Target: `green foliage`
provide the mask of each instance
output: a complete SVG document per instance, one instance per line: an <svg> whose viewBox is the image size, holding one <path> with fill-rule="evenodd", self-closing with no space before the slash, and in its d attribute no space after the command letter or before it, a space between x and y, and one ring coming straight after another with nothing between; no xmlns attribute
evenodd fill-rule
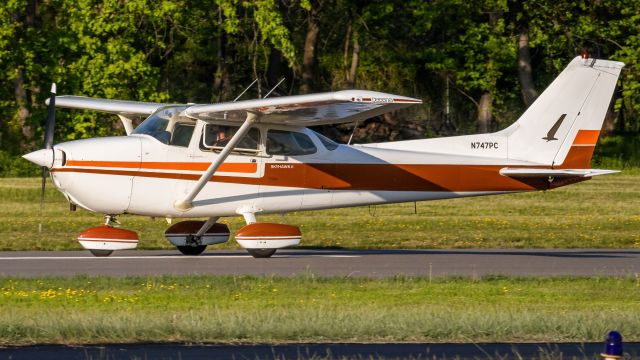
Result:
<svg viewBox="0 0 640 360"><path fill-rule="evenodd" d="M284 21L281 13L277 7L277 0L255 0L255 11L254 15L256 23L264 41L268 40L276 49L280 51L291 66L296 66L296 52L293 43L291 42L289 30L284 25Z"/></svg>
<svg viewBox="0 0 640 360"><path fill-rule="evenodd" d="M0 150L0 177L29 177L40 176L40 169L21 157L12 156L12 155L5 151Z"/></svg>
<svg viewBox="0 0 640 360"><path fill-rule="evenodd" d="M640 154L640 137L636 135L619 135L600 138L594 154L593 161L594 166L603 168L610 167L621 169L636 167L640 167L640 157L637 155Z"/></svg>
<svg viewBox="0 0 640 360"><path fill-rule="evenodd" d="M230 99L257 76L261 84L246 96L257 96L266 84L285 76L288 80L279 92L296 94L310 13L318 14L320 30L314 49L317 60L313 88L319 91L352 87L398 93L424 99L424 105L390 115L398 127L418 123L426 134L461 134L475 128L476 103L484 92L493 95L493 128L506 127L525 109L520 98L516 64L518 32L524 27L529 30L533 76L539 93L573 57L584 52L596 57L623 61L627 64L615 96L611 128L620 134L640 132L640 0L560 1L470 0L386 1L364 2L349 0L216 0L209 2L194 0L58 0L32 2L25 0L8 0L0 4L0 81L8 86L0 88L0 148L13 156L40 146L45 115L44 102L50 82L58 82L59 93L112 98L168 102L207 102ZM115 117L82 111L59 111L56 141L119 134L122 130ZM360 47L355 79L348 79L356 41ZM445 115L445 103L450 103L450 112ZM450 94L445 96L446 84L451 85ZM442 126L451 119L452 126Z"/></svg>

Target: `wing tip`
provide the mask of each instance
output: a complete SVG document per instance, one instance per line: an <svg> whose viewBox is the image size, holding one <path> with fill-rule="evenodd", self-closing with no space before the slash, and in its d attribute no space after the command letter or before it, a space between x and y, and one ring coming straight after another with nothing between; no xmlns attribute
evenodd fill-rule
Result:
<svg viewBox="0 0 640 360"><path fill-rule="evenodd" d="M418 99L394 94L378 92L366 90L344 90L340 91L334 92L334 99L337 100L359 103L369 103L392 104L421 104L424 102L420 99Z"/></svg>

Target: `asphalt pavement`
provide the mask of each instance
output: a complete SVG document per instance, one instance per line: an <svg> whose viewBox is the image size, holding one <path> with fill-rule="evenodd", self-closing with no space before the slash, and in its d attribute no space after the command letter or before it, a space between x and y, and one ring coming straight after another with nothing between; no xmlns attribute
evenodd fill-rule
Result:
<svg viewBox="0 0 640 360"><path fill-rule="evenodd" d="M254 259L243 250L208 251L199 256L185 256L175 251L164 250L142 251L121 251L104 258L93 257L88 251L50 251L0 252L0 276L38 276L109 275L113 276L144 275L222 274L229 275L268 275L291 276L311 273L320 276L348 276L389 277L398 275L439 277L454 276L479 277L487 274L520 276L636 276L640 271L640 249L570 249L552 250L530 249L507 250L489 249L449 250L309 250L291 249L278 251L271 259Z"/></svg>
<svg viewBox="0 0 640 360"><path fill-rule="evenodd" d="M0 348L0 358L16 360L49 359L111 359L178 359L183 360L206 359L317 359L456 359L460 360L469 359L505 360L510 359L597 359L604 348L603 343L490 343L468 344L444 343L439 344L403 343L354 344L337 344L222 345L156 344L118 344L95 346L40 345L36 346ZM636 359L640 351L640 343L626 343L623 348L629 359Z"/></svg>

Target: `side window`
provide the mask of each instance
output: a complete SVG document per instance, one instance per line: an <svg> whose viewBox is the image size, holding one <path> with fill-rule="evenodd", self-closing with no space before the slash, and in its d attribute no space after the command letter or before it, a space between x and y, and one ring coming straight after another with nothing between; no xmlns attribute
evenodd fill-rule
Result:
<svg viewBox="0 0 640 360"><path fill-rule="evenodd" d="M194 130L196 125L192 124L177 123L174 128L174 129L169 145L179 146L184 147L188 147Z"/></svg>
<svg viewBox="0 0 640 360"><path fill-rule="evenodd" d="M317 152L317 149L310 138L306 134L295 132L276 130L269 130L267 134L266 151L268 155L286 155L290 156L301 155L309 155Z"/></svg>
<svg viewBox="0 0 640 360"><path fill-rule="evenodd" d="M235 126L212 124L206 124L204 130L203 137L201 146L205 149L220 150L228 144L234 134L238 131L239 127ZM254 153L259 151L260 137L260 131L256 128L251 128L247 134L243 138L234 149L236 151L252 152Z"/></svg>

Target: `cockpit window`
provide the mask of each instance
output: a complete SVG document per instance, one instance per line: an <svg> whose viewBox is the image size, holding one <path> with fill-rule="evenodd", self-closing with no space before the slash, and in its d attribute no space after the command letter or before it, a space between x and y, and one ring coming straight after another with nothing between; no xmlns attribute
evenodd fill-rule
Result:
<svg viewBox="0 0 640 360"><path fill-rule="evenodd" d="M220 150L228 144L234 134L239 130L239 126L235 126L215 124L206 124L202 144L205 149ZM260 131L256 128L250 128L248 132L235 147L233 151L244 152L250 152L255 153L259 151L260 137Z"/></svg>
<svg viewBox="0 0 640 360"><path fill-rule="evenodd" d="M151 136L165 144L184 147L188 146L195 127L195 120L179 115L186 107L182 106L178 107L173 106L162 108L151 115L134 130L131 134L142 134Z"/></svg>
<svg viewBox="0 0 640 360"><path fill-rule="evenodd" d="M289 156L306 155L317 153L317 149L310 138L306 134L280 130L269 130L267 134L266 152L270 155L285 155Z"/></svg>
<svg viewBox="0 0 640 360"><path fill-rule="evenodd" d="M336 148L340 145L327 137L319 133L314 131L315 134L327 150L332 151L336 149Z"/></svg>

